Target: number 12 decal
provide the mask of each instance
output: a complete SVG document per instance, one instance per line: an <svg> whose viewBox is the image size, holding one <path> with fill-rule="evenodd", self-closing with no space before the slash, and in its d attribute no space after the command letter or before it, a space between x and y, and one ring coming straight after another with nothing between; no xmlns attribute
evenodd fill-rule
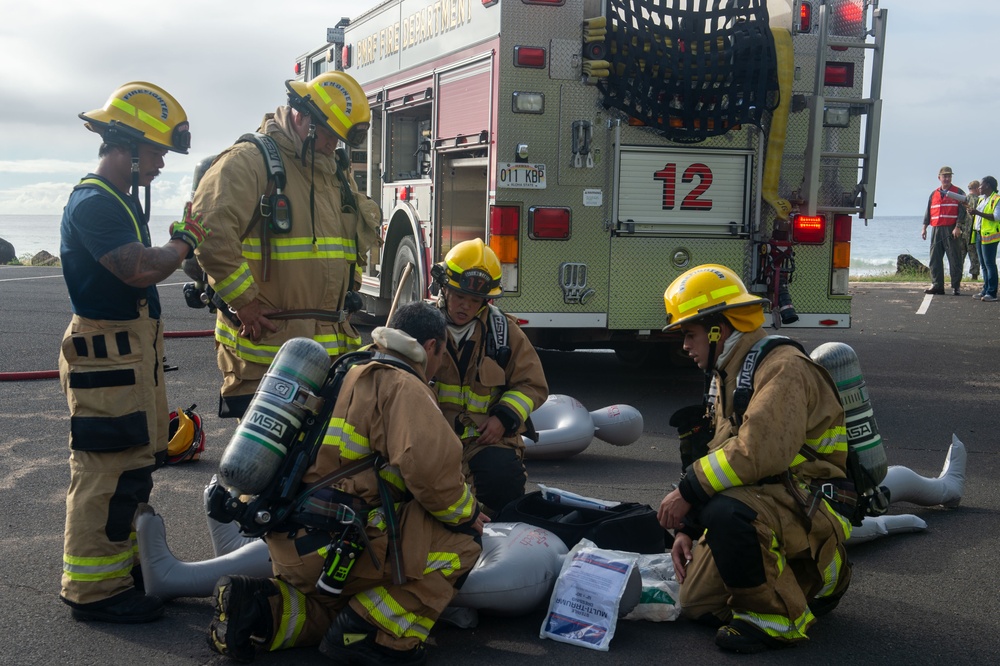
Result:
<svg viewBox="0 0 1000 666"><path fill-rule="evenodd" d="M713 175L711 170L707 165L700 163L695 163L688 166L683 172L681 182L685 184L694 182L695 178L698 177L698 184L691 189L681 202L680 210L684 211L703 210L711 210L713 203L712 199L700 198L709 188L713 181ZM662 170L654 172L653 179L663 181L662 210L674 210L676 203L676 175L677 167L676 163L668 163Z"/></svg>

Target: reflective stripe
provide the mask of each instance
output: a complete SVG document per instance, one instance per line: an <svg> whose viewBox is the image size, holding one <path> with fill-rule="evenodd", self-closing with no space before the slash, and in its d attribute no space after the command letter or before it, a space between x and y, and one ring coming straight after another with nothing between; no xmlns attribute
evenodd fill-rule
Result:
<svg viewBox="0 0 1000 666"><path fill-rule="evenodd" d="M441 383L436 384L439 403L457 405L463 407L472 413L482 414L486 414L489 408L492 396L485 396L472 392L471 387L466 387Z"/></svg>
<svg viewBox="0 0 1000 666"><path fill-rule="evenodd" d="M237 330L217 318L216 323L215 340L231 349L236 356L246 361L271 365L281 345L267 345L257 344L239 335ZM360 347L361 343L360 336L352 337L341 331L333 334L313 335L312 339L322 345L331 357L338 357Z"/></svg>
<svg viewBox="0 0 1000 666"><path fill-rule="evenodd" d="M440 521L446 524L456 525L472 517L474 511L476 506L476 501L467 484L463 484L463 491L458 501L445 509L437 511L430 511L431 515Z"/></svg>
<svg viewBox="0 0 1000 666"><path fill-rule="evenodd" d="M774 555L776 562L777 574L779 577L784 570L786 565L786 559L776 536L772 531L771 536L771 541L769 551Z"/></svg>
<svg viewBox="0 0 1000 666"><path fill-rule="evenodd" d="M134 117L153 128L160 133L167 133L170 129L168 125L157 118L119 98L115 98L111 100L111 105L121 110Z"/></svg>
<svg viewBox="0 0 1000 666"><path fill-rule="evenodd" d="M356 245L353 240L336 237L318 237L314 246L311 237L291 237L289 238L271 238L269 242L271 250L270 259L278 261L284 261L306 259L343 259L350 262L357 261ZM259 237L248 237L242 241L242 253L245 259L262 260L261 241Z"/></svg>
<svg viewBox="0 0 1000 666"><path fill-rule="evenodd" d="M829 596L834 593L840 578L840 572L843 565L841 554L838 548L833 559L829 564L822 572L824 585L816 595L817 599Z"/></svg>
<svg viewBox="0 0 1000 666"><path fill-rule="evenodd" d="M805 631L815 620L814 614L807 609L803 615L793 621L788 618L774 614L760 614L748 612L733 611L733 617L749 623L760 629L772 637L790 640L801 640L807 638Z"/></svg>
<svg viewBox="0 0 1000 666"><path fill-rule="evenodd" d="M333 445L338 447L342 458L348 460L357 460L364 457L372 452L370 447L369 440L366 436L359 434L352 425L348 423L342 418L331 418L325 435L323 439L323 445Z"/></svg>
<svg viewBox="0 0 1000 666"><path fill-rule="evenodd" d="M346 130L350 130L354 123L350 119L337 105L334 104L329 107L337 118L344 126Z"/></svg>
<svg viewBox="0 0 1000 666"><path fill-rule="evenodd" d="M509 390L503 394L499 402L503 403L511 407L518 413L522 422L526 421L529 415L532 411L534 407L533 401L524 393L517 391Z"/></svg>
<svg viewBox="0 0 1000 666"><path fill-rule="evenodd" d="M398 467L387 465L379 470L378 473L379 477L394 486L402 492L406 492L406 486Z"/></svg>
<svg viewBox="0 0 1000 666"><path fill-rule="evenodd" d="M132 210L113 189L101 180L93 178L85 178L80 181L81 184L85 184L94 185L106 191L117 200L125 209L132 221L135 229L138 241L142 243L142 237L137 220Z"/></svg>
<svg viewBox="0 0 1000 666"><path fill-rule="evenodd" d="M846 427L842 425L828 429L818 438L807 438L804 443L819 454L828 455L839 452L847 453L848 445L846 431Z"/></svg>
<svg viewBox="0 0 1000 666"><path fill-rule="evenodd" d="M269 648L272 651L294 647L306 621L306 598L298 589L279 580L272 581L278 588L281 595L281 604L282 612L278 627L273 640Z"/></svg>
<svg viewBox="0 0 1000 666"><path fill-rule="evenodd" d="M710 485L716 492L720 492L724 489L744 485L730 465L722 448L704 456L697 461Z"/></svg>
<svg viewBox="0 0 1000 666"><path fill-rule="evenodd" d="M736 285L728 285L711 291L708 295L703 294L687 301L681 303L678 307L679 313L683 313L689 310L697 307L706 304L710 298L714 300L718 300L730 295L740 293L740 288Z"/></svg>
<svg viewBox="0 0 1000 666"><path fill-rule="evenodd" d="M216 283L214 287L216 293L228 303L240 295L254 283L254 278L247 263L244 261L238 269L221 281Z"/></svg>
<svg viewBox="0 0 1000 666"><path fill-rule="evenodd" d="M426 575L434 571L440 571L445 577L449 577L461 568L461 560L457 553L443 552L429 552L425 569L422 574Z"/></svg>
<svg viewBox="0 0 1000 666"><path fill-rule="evenodd" d="M64 574L73 581L98 581L129 576L137 553L137 545L133 544L115 555L98 557L81 557L64 553Z"/></svg>
<svg viewBox="0 0 1000 666"><path fill-rule="evenodd" d="M385 587L380 586L358 594L354 598L360 602L368 612L371 620L384 630L398 638L403 637L414 637L422 642L426 640L434 624L434 620L406 611L389 593Z"/></svg>

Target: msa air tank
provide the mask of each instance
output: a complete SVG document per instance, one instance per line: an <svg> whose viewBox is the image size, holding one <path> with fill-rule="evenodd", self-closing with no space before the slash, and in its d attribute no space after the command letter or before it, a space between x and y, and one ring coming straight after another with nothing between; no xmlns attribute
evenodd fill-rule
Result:
<svg viewBox="0 0 1000 666"><path fill-rule="evenodd" d="M324 382L331 365L329 355L323 346L311 339L300 337L289 340L282 345L267 372L261 380L254 396L223 454L219 468L219 480L235 495L256 495L265 490L277 472L289 449L297 439L305 419L312 411L310 407Z"/></svg>
<svg viewBox="0 0 1000 666"><path fill-rule="evenodd" d="M858 494L866 494L876 490L887 473L887 457L873 412L864 378L861 371L859 360L854 350L844 343L828 342L817 347L811 354L811 358L829 372L837 386L845 412L848 444L851 454L848 464L853 466L852 475Z"/></svg>

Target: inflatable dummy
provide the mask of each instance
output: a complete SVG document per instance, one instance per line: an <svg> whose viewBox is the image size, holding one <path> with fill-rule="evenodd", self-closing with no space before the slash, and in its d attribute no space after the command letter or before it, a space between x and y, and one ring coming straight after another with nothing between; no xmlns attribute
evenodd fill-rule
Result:
<svg viewBox="0 0 1000 666"><path fill-rule="evenodd" d="M491 523L484 534L482 555L452 605L507 615L524 614L534 609L549 595L567 547L551 532L522 523ZM223 575L238 574L269 578L272 573L266 544L262 540L243 537L234 523L224 524L208 519L216 558L200 562L182 562L169 551L163 519L147 506L142 506L136 518L137 538L146 591L165 600L186 596L204 597L211 595L215 582ZM907 502L919 505L953 507L960 504L964 488L967 453L963 443L954 435L941 474L935 478L923 477L906 467L890 466L882 485L888 489L892 503ZM854 529L849 544L869 541L882 536L926 529L926 523L914 515L888 515L865 519L863 526Z"/></svg>
<svg viewBox="0 0 1000 666"><path fill-rule="evenodd" d="M565 395L550 395L545 402L531 414L531 420L538 436L536 440L523 436L526 459L556 459L565 458L578 454L588 447L594 437L616 446L626 446L639 439L643 430L643 419L641 413L632 406L617 404L590 412L576 399Z"/></svg>
<svg viewBox="0 0 1000 666"><path fill-rule="evenodd" d="M954 507L960 504L964 488L967 453L963 443L954 435L940 475L935 478L923 477L904 466L889 466L881 486L888 489L890 503L907 502L923 506L937 506ZM868 541L891 534L920 531L926 529L926 523L918 517L910 514L865 517L862 526L854 528L848 544L854 544Z"/></svg>

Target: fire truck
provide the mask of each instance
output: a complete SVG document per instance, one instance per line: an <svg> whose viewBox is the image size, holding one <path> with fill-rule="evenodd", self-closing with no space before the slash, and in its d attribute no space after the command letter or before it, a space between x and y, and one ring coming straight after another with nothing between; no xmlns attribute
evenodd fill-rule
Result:
<svg viewBox="0 0 1000 666"><path fill-rule="evenodd" d="M704 263L724 264L740 273L751 290L770 300L774 326L846 328L850 326L849 264L852 222L873 218L881 104L880 93L886 13L875 0L388 0L327 30L327 44L298 58L296 74L305 81L331 68L343 69L363 85L373 114L368 144L350 152L358 186L382 206L382 246L368 258L361 291L369 314L384 315L398 290L402 301L430 297L430 268L458 242L483 236L503 263L501 308L516 316L535 345L556 349L611 348L632 359L666 339L662 291L683 271Z"/></svg>

